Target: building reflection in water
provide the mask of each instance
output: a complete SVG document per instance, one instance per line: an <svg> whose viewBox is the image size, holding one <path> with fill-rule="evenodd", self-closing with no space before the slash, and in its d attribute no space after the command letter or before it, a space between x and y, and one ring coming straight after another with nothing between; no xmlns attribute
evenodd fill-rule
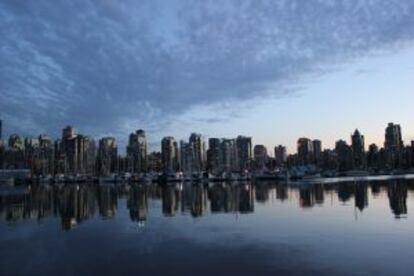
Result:
<svg viewBox="0 0 414 276"><path fill-rule="evenodd" d="M341 185L338 185L337 190L338 198L340 201L345 203L351 199L354 193L354 190L351 183L345 182L347 183L341 183Z"/></svg>
<svg viewBox="0 0 414 276"><path fill-rule="evenodd" d="M276 188L276 198L281 201L284 201L288 199L288 190L287 185L277 185Z"/></svg>
<svg viewBox="0 0 414 276"><path fill-rule="evenodd" d="M368 188L366 184L367 183L357 183L353 186L355 186L355 207L359 209L361 211L368 206Z"/></svg>
<svg viewBox="0 0 414 276"><path fill-rule="evenodd" d="M258 183L255 185L255 191L256 201L265 203L266 202L269 200L269 182L265 181Z"/></svg>
<svg viewBox="0 0 414 276"><path fill-rule="evenodd" d="M406 204L407 196L407 186L398 182L399 181L392 181L387 187L387 193L389 201L389 204L392 211L396 218L400 218L407 214L407 202Z"/></svg>
<svg viewBox="0 0 414 276"><path fill-rule="evenodd" d="M324 205L324 201L328 196L333 199L335 192L339 201L345 203L354 201L354 205L357 210L362 211L369 207L369 190L371 190L372 200L382 200L388 198L389 207L396 219L407 217L407 199L409 191L414 191L414 180L391 180L389 181L361 182L354 182L331 184L316 184L290 185L267 182L253 184L249 183L241 184L212 183L208 185L183 183L163 186L153 185L108 185L86 184L39 185L10 187L0 187L0 219L12 225L21 220L36 220L41 221L50 217L55 216L61 219L62 228L68 230L82 222L98 215L105 220L115 217L118 207L118 201L124 202L129 212L130 220L144 226L148 216L149 201L161 201L161 211L164 216L171 217L183 214L189 214L194 217L200 217L208 215L208 207L211 213L238 213L243 214L255 212L255 202L265 204L274 199L283 204L289 197L289 193L298 194L291 200L298 200L297 206L304 208L311 208L316 205Z"/></svg>
<svg viewBox="0 0 414 276"><path fill-rule="evenodd" d="M221 183L219 184L213 184L209 190L209 197L211 209L211 213L216 213L221 212L228 213L232 212L249 213L254 211L254 202L255 198L254 186L250 184L232 185ZM269 197L269 189L267 185L261 183L261 189L260 191L261 195L255 196L260 199L257 201L263 202L267 201Z"/></svg>
<svg viewBox="0 0 414 276"><path fill-rule="evenodd" d="M106 219L109 219L115 216L116 210L117 208L118 192L115 186L116 185L100 185L98 189L98 200L99 212L102 217Z"/></svg>
<svg viewBox="0 0 414 276"><path fill-rule="evenodd" d="M147 197L147 190L144 186L140 185L132 185L130 190L129 191L129 195L127 203L127 206L129 210L130 218L133 221L137 222L141 225L144 225L147 219L148 208Z"/></svg>
<svg viewBox="0 0 414 276"><path fill-rule="evenodd" d="M180 192L180 186L178 185L174 185L172 186L168 186L163 189L162 190L162 211L165 216L175 216L176 214L179 210L179 204L181 195Z"/></svg>

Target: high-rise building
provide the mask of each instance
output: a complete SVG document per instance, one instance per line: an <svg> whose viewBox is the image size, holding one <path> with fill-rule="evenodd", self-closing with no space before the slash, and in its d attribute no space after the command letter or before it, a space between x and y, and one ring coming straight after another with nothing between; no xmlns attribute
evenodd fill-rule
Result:
<svg viewBox="0 0 414 276"><path fill-rule="evenodd" d="M375 144L371 144L370 146L369 144L367 155L367 165L369 168L378 169L380 166L379 149L377 145Z"/></svg>
<svg viewBox="0 0 414 276"><path fill-rule="evenodd" d="M4 168L5 156L5 146L2 139L2 121L0 118L0 169L2 169Z"/></svg>
<svg viewBox="0 0 414 276"><path fill-rule="evenodd" d="M207 168L209 172L215 173L219 173L221 169L220 167L221 165L221 157L220 159L221 153L221 139L217 138L210 138L208 141L207 162Z"/></svg>
<svg viewBox="0 0 414 276"><path fill-rule="evenodd" d="M221 156L220 160L221 166L222 171L229 172L238 170L238 160L237 155L236 140L234 139L222 139L221 145L220 148Z"/></svg>
<svg viewBox="0 0 414 276"><path fill-rule="evenodd" d="M216 174L219 173L226 172L239 171L239 167L240 163L238 158L237 141L236 139L229 139L209 138L209 149L207 154L208 156L208 170Z"/></svg>
<svg viewBox="0 0 414 276"><path fill-rule="evenodd" d="M95 169L96 149L95 141L91 137L82 135L78 135L74 138L76 154L75 153L76 159L74 160L75 164L75 173L82 174L94 174Z"/></svg>
<svg viewBox="0 0 414 276"><path fill-rule="evenodd" d="M365 145L365 143L364 136L360 133L358 129L356 129L354 133L351 136L352 145L353 161L353 167L356 169L362 169L366 167Z"/></svg>
<svg viewBox="0 0 414 276"><path fill-rule="evenodd" d="M31 169L32 172L37 173L36 169L37 165L36 163L38 156L37 156L39 152L39 140L36 138L31 137L27 137L24 139L25 157L25 167Z"/></svg>
<svg viewBox="0 0 414 276"><path fill-rule="evenodd" d="M193 167L193 150L190 144L184 141L180 141L180 167L183 172L191 172Z"/></svg>
<svg viewBox="0 0 414 276"><path fill-rule="evenodd" d="M386 154L386 162L388 168L395 168L401 165L402 161L402 150L404 146L402 139L401 129L400 125L389 123L385 131L385 140L384 147Z"/></svg>
<svg viewBox="0 0 414 276"><path fill-rule="evenodd" d="M20 136L16 134L14 134L9 137L8 142L8 147L5 151L4 156L5 164L5 168L10 169L19 169L28 168L26 167L25 150L25 146L24 139Z"/></svg>
<svg viewBox="0 0 414 276"><path fill-rule="evenodd" d="M337 160L338 170L341 171L347 171L352 169L353 162L352 153L352 148L345 142L347 141L340 140L336 142L335 151L337 156Z"/></svg>
<svg viewBox="0 0 414 276"><path fill-rule="evenodd" d="M77 141L75 138L77 137L76 129L70 126L66 126L62 131L62 136L60 149L61 153L62 163L63 168L62 173L72 173L72 174L77 172L77 154L78 150Z"/></svg>
<svg viewBox="0 0 414 276"><path fill-rule="evenodd" d="M52 139L46 135L40 135L38 138L39 143L38 164L38 174L46 175L53 174L54 172L54 148Z"/></svg>
<svg viewBox="0 0 414 276"><path fill-rule="evenodd" d="M327 170L336 170L338 166L337 165L337 155L335 151L328 149L327 149L322 152L322 154L321 161L319 165L324 169Z"/></svg>
<svg viewBox="0 0 414 276"><path fill-rule="evenodd" d="M238 160L238 170L241 172L245 171L250 169L250 164L252 160L253 155L252 152L252 138L250 137L242 136L238 136L236 139L237 158Z"/></svg>
<svg viewBox="0 0 414 276"><path fill-rule="evenodd" d="M116 173L118 170L118 149L116 143L115 138L111 137L105 137L101 139L100 138L99 143L97 157L97 173L100 175L108 175L112 173Z"/></svg>
<svg viewBox="0 0 414 276"><path fill-rule="evenodd" d="M26 137L25 142L25 167L31 169L32 175L46 175L53 174L54 157L53 150L53 144L51 139L45 135L41 135L37 138Z"/></svg>
<svg viewBox="0 0 414 276"><path fill-rule="evenodd" d="M413 168L414 164L414 140L412 141L411 142L411 165Z"/></svg>
<svg viewBox="0 0 414 276"><path fill-rule="evenodd" d="M11 148L15 149L24 150L25 146L24 139L20 136L16 134L11 134L8 140L8 146Z"/></svg>
<svg viewBox="0 0 414 276"><path fill-rule="evenodd" d="M154 151L149 154L148 155L148 170L152 172L161 172L162 170L162 157L161 152Z"/></svg>
<svg viewBox="0 0 414 276"><path fill-rule="evenodd" d="M280 146L276 146L274 149L275 158L276 166L280 167L280 166L284 165L287 160L287 151L285 146L279 145Z"/></svg>
<svg viewBox="0 0 414 276"><path fill-rule="evenodd" d="M313 163L314 156L313 145L312 141L308 138L299 138L297 144L298 160L300 165L307 165L311 163Z"/></svg>
<svg viewBox="0 0 414 276"><path fill-rule="evenodd" d="M315 164L320 164L322 153L322 142L319 140L316 139L312 141L313 153L313 160Z"/></svg>
<svg viewBox="0 0 414 276"><path fill-rule="evenodd" d="M147 143L146 138L145 131L140 129L135 132L130 134L129 138L129 142L127 148L127 154L132 163L132 169L134 173L146 173L148 164L147 155Z"/></svg>
<svg viewBox="0 0 414 276"><path fill-rule="evenodd" d="M161 151L162 167L164 172L166 173L175 172L179 170L179 155L177 143L174 138L175 137L164 137L161 142Z"/></svg>
<svg viewBox="0 0 414 276"><path fill-rule="evenodd" d="M0 169L4 169L5 163L5 147L1 139L0 142Z"/></svg>
<svg viewBox="0 0 414 276"><path fill-rule="evenodd" d="M190 134L189 143L192 153L192 171L199 172L203 171L205 168L206 157L205 144L204 140L201 134L195 133Z"/></svg>
<svg viewBox="0 0 414 276"><path fill-rule="evenodd" d="M397 151L401 150L404 145L403 144L402 138L401 129L400 125L391 123L389 123L385 131L385 141L384 146L386 150Z"/></svg>
<svg viewBox="0 0 414 276"><path fill-rule="evenodd" d="M77 132L76 129L71 126L66 126L62 131L62 139L71 139L76 137L77 136Z"/></svg>
<svg viewBox="0 0 414 276"><path fill-rule="evenodd" d="M261 170L265 169L268 161L268 156L266 147L263 145L255 145L254 150L254 156L255 166L257 170Z"/></svg>
<svg viewBox="0 0 414 276"><path fill-rule="evenodd" d="M95 168L96 148L95 141L91 137L78 134L75 128L68 126L62 130L62 138L60 141L60 145L55 144L55 159L58 173L73 174L93 174Z"/></svg>

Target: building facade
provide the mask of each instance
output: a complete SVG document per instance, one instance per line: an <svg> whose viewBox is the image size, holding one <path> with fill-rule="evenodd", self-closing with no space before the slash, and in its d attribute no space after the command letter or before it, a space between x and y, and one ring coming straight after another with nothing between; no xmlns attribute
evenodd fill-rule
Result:
<svg viewBox="0 0 414 276"><path fill-rule="evenodd" d="M135 132L130 134L129 138L129 142L127 148L127 152L128 158L131 164L130 167L133 173L146 173L148 165L147 154L147 143L145 131L140 129Z"/></svg>

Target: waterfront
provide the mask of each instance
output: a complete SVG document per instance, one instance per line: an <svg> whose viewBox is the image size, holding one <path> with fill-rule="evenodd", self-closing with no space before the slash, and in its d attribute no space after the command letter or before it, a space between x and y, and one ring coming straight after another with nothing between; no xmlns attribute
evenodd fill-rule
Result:
<svg viewBox="0 0 414 276"><path fill-rule="evenodd" d="M389 180L320 184L304 184L288 185L269 182L261 182L254 184L214 184L206 185L176 184L163 187L156 185L100 185L94 184L38 185L3 188L0 205L0 266L2 275L29 274L121 274L125 273L156 274L220 274L237 273L241 275L271 273L307 274L410 275L414 267L412 260L414 256L413 221L409 214L414 206L414 179Z"/></svg>

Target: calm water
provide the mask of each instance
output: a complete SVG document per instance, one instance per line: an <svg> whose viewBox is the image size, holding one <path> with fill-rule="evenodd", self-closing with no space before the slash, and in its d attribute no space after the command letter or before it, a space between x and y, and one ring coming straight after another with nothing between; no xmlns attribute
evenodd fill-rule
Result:
<svg viewBox="0 0 414 276"><path fill-rule="evenodd" d="M38 186L11 188L1 188L0 213L0 275L29 274L77 275L84 274L116 274L189 275L206 274L216 275L303 274L328 275L336 274L379 275L414 275L414 222L410 212L414 207L414 180L378 181L327 184L285 185L273 183L262 183L254 185L173 185L168 187L129 185L86 185Z"/></svg>

